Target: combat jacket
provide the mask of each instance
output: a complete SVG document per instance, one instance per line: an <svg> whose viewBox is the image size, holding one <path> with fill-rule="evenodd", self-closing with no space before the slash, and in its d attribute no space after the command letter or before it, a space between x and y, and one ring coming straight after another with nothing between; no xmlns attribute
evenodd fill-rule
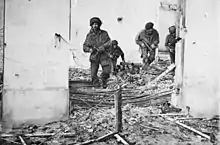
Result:
<svg viewBox="0 0 220 145"><path fill-rule="evenodd" d="M157 30L153 29L153 30L152 34L148 35L150 34L147 34L145 29L141 31L140 31L136 37L135 39L136 43L136 44L141 45L142 42L147 43L150 47L153 43L155 46L158 46L159 42L159 34Z"/></svg>
<svg viewBox="0 0 220 145"><path fill-rule="evenodd" d="M114 49L111 45L109 52L110 50L110 54L113 58L114 59L118 59L121 55L122 60L124 60L124 53L120 47L118 46L115 48Z"/></svg>
<svg viewBox="0 0 220 145"><path fill-rule="evenodd" d="M109 37L108 33L104 30L100 30L96 33L92 31L92 28L88 34L87 33L86 40L84 42L83 47L83 51L86 52L90 52L90 49L93 48L99 49L99 47L102 47L107 48L111 43L110 37ZM98 51L94 49L91 53L90 57L90 61L97 62L99 62L105 59L109 59L109 55L108 55L107 51L99 52Z"/></svg>
<svg viewBox="0 0 220 145"><path fill-rule="evenodd" d="M173 49L174 51L177 41L176 36L171 34L168 34L166 37L165 42L165 46L171 48L169 49Z"/></svg>

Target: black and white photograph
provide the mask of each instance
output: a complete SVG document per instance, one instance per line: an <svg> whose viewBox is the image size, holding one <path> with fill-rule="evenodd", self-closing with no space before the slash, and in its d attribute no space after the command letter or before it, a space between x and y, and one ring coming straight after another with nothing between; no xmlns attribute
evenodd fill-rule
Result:
<svg viewBox="0 0 220 145"><path fill-rule="evenodd" d="M220 0L0 0L0 145L216 145L220 144L220 26Z"/></svg>

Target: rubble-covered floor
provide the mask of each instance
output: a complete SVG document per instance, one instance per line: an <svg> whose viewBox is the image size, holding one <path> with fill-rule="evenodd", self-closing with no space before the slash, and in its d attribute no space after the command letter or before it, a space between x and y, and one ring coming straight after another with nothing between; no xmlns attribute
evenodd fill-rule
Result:
<svg viewBox="0 0 220 145"><path fill-rule="evenodd" d="M219 131L219 125L218 127L219 117L209 120L202 118L192 118L185 112L180 112L171 107L164 106L170 101L170 96L164 95L162 94L164 93L173 91L173 74L168 74L159 81L147 87L144 91L140 91L140 87L145 85L151 81L165 70L168 65L168 61L161 61L160 63L156 64L147 72L141 72L138 74L131 74L128 72L122 72L118 74L118 78L112 76L109 81L108 91L101 90L93 91L94 89L89 86L81 87L83 86L75 87L71 82L79 80L89 81L90 77L89 70L77 69L70 69L70 95L71 105L70 109L71 113L69 119L57 122L52 122L45 125L24 125L18 129L14 129L13 133L19 134L23 138L27 145L31 144L42 145L46 144L55 145L62 145L75 144L100 137L109 133L115 131L115 120L114 97L115 90L121 84L126 84L122 90L123 108L122 106L123 116L123 130L120 134L129 144L144 145L206 145L213 144L208 140L189 130L188 130L161 116L160 113L174 113L171 117L195 129L212 137L212 139L217 145L218 143L215 139ZM2 137L0 140L0 144L5 145L21 144L21 139L18 137ZM93 143L93 145L112 145L117 144L115 138L109 138L108 140L98 143ZM51 133L55 134L50 137L24 137L23 134L51 134ZM71 137L66 136L71 132Z"/></svg>
<svg viewBox="0 0 220 145"><path fill-rule="evenodd" d="M148 116L151 114L156 114L160 113L160 109L154 106L148 107L139 107L131 105L127 105L123 107L123 130L121 135L129 144L144 145L187 145L211 145L212 143L206 139L201 137L193 132L181 127L174 123L167 120L162 117L158 116ZM37 137L23 137L27 145L28 144L40 144L61 145L73 144L81 142L88 140L97 138L115 130L115 112L114 108L101 108L92 110L88 109L76 109L74 114L71 115L70 119L64 121L56 122L48 124L42 126L32 125L24 125L21 129L17 129L16 132L21 134L32 133L40 134L45 133L55 133L56 135L49 137L45 138ZM200 131L208 133L213 133L216 135L219 130L218 125L218 120L216 119L211 120L201 119L190 119L182 121L180 121ZM1 144L4 145L9 144L7 145L19 144L20 142L19 138L15 137L8 137L1 140ZM106 141L99 143L92 143L95 145L99 144L102 145L112 145L116 144L116 140L113 138L111 138ZM72 133L73 137L68 137L62 136L63 131L65 133ZM187 116L176 116L173 118L182 118Z"/></svg>

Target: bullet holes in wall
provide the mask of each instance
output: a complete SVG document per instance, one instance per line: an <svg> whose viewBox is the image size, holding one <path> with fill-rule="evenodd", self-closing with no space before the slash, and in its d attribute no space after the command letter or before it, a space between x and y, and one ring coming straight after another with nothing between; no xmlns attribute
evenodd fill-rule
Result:
<svg viewBox="0 0 220 145"><path fill-rule="evenodd" d="M75 30L75 37L77 37L79 32L77 31L79 30Z"/></svg>
<svg viewBox="0 0 220 145"><path fill-rule="evenodd" d="M117 20L118 23L122 23L123 21L123 17L118 17Z"/></svg>

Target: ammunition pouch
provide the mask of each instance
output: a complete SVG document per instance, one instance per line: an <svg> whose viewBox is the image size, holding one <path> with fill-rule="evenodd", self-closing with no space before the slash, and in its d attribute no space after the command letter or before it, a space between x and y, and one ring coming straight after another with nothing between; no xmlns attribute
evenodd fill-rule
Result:
<svg viewBox="0 0 220 145"><path fill-rule="evenodd" d="M101 56L100 57L100 63L102 67L106 66L110 66L111 64L111 60L109 56L104 54Z"/></svg>
<svg viewBox="0 0 220 145"><path fill-rule="evenodd" d="M92 52L90 56L90 61L92 61L95 62L93 61L98 62L99 58L98 52L96 51L97 52Z"/></svg>

